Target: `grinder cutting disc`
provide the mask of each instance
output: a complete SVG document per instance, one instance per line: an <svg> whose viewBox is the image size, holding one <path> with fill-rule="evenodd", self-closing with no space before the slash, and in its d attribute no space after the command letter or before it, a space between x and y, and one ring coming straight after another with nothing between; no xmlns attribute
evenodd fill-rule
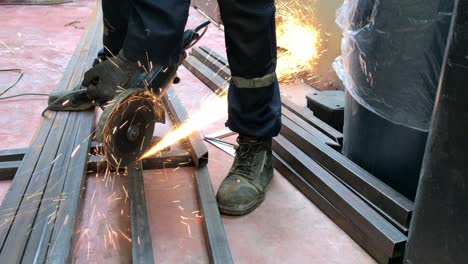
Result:
<svg viewBox="0 0 468 264"><path fill-rule="evenodd" d="M96 140L102 143L104 152L108 162L116 167L125 167L130 163L137 160L147 149L150 145L154 131L155 123L158 119L161 109L158 109L155 97L149 92L145 90L128 89L118 94L105 109L100 118L96 130Z"/></svg>

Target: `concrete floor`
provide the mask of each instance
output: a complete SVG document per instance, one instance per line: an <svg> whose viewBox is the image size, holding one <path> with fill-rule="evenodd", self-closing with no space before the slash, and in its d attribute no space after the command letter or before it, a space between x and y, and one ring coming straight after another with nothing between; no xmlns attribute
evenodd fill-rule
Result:
<svg viewBox="0 0 468 264"><path fill-rule="evenodd" d="M326 216L280 175L277 171L262 205L251 214L241 217L222 217L235 263L375 263L368 255ZM53 6L0 6L0 19L3 23L0 33L0 68L22 68L26 74L9 94L32 92L47 93L54 89L82 33L95 2L90 0L83 0L68 4ZM193 168L179 168L176 169L144 171L145 188L154 253L156 263L208 263L208 259L194 187ZM76 234L78 240L73 249L76 263L129 263L131 255L128 207L126 193L126 175L99 175L89 175L79 225ZM0 149L27 147L40 123L40 113L46 105L45 97L25 97L0 102ZM182 66L178 73L183 81L174 88L190 113L198 110L203 99L213 93ZM232 157L208 144L210 155L208 166L215 191L228 171ZM208 46L221 54L225 54L223 31L212 26L200 44ZM298 103L305 105L304 95L310 91L308 87L296 86L282 87L282 91ZM224 128L224 120L220 120L201 129L201 133L215 132ZM5 87L14 80L15 74L0 72L0 87ZM188 25L192 26L204 18L195 10L191 10ZM7 180L0 183L0 200L10 184ZM157 134L164 134L168 127L158 126Z"/></svg>

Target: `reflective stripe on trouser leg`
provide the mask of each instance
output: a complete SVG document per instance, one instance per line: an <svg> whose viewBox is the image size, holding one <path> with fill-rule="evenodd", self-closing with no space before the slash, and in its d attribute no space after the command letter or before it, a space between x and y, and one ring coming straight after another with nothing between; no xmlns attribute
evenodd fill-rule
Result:
<svg viewBox="0 0 468 264"><path fill-rule="evenodd" d="M274 0L218 0L222 20L224 25L228 60L233 78L230 84L228 96L228 120L226 124L230 129L244 135L264 138L276 136L279 132L281 125L281 106L279 88L275 73L276 63L275 7Z"/></svg>
<svg viewBox="0 0 468 264"><path fill-rule="evenodd" d="M228 119L226 124L231 130L240 133L238 134L262 138L267 138L277 136L281 127L281 102L278 82L275 77L272 84L262 87L237 88L233 79L231 80L228 95Z"/></svg>
<svg viewBox="0 0 468 264"><path fill-rule="evenodd" d="M249 79L241 77L232 76L232 79L237 88L259 88L269 86L276 80L276 74L277 73L273 72L271 73L261 77L253 78Z"/></svg>

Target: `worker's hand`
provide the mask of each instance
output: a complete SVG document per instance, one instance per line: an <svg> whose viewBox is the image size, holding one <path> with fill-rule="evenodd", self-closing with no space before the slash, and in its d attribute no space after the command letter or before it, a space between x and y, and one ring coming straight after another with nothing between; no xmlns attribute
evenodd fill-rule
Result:
<svg viewBox="0 0 468 264"><path fill-rule="evenodd" d="M137 75L139 70L138 63L131 61L125 57L123 52L121 50L119 54L96 65L86 72L82 84L83 86L87 87L88 95L91 99L96 101L102 104L113 99L119 89L126 89Z"/></svg>

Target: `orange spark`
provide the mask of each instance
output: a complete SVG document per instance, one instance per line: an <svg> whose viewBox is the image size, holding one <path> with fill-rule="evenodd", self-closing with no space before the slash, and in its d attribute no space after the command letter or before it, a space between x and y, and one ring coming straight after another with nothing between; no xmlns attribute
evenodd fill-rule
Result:
<svg viewBox="0 0 468 264"><path fill-rule="evenodd" d="M149 149L146 153L144 153L140 159L144 159L153 155L188 136L194 131L198 130L220 119L225 117L227 112L227 96L220 97L213 95L203 102L203 106L193 115L179 126L174 128L160 141L153 147Z"/></svg>
<svg viewBox="0 0 468 264"><path fill-rule="evenodd" d="M277 72L278 80L282 83L292 82L302 79L307 79L309 80L315 77L311 73L317 63L319 58L323 51L320 51L321 42L320 31L314 24L314 11L310 7L299 4L297 1L287 1L277 5L277 12L278 24L276 29L277 33L277 43L280 48L278 53ZM177 127L175 127L158 143L141 156L141 160L157 153L171 145L189 136L192 132L200 129L218 120L227 116L227 97L224 92L203 102L203 107L197 111L187 120Z"/></svg>
<svg viewBox="0 0 468 264"><path fill-rule="evenodd" d="M279 47L277 67L276 71L280 82L284 83L293 82L301 78L306 79L312 78L311 73L317 63L321 53L319 50L321 45L320 30L314 25L315 15L313 10L309 7L294 1L287 1L277 5L277 19L278 23L276 28L277 36L277 42Z"/></svg>

